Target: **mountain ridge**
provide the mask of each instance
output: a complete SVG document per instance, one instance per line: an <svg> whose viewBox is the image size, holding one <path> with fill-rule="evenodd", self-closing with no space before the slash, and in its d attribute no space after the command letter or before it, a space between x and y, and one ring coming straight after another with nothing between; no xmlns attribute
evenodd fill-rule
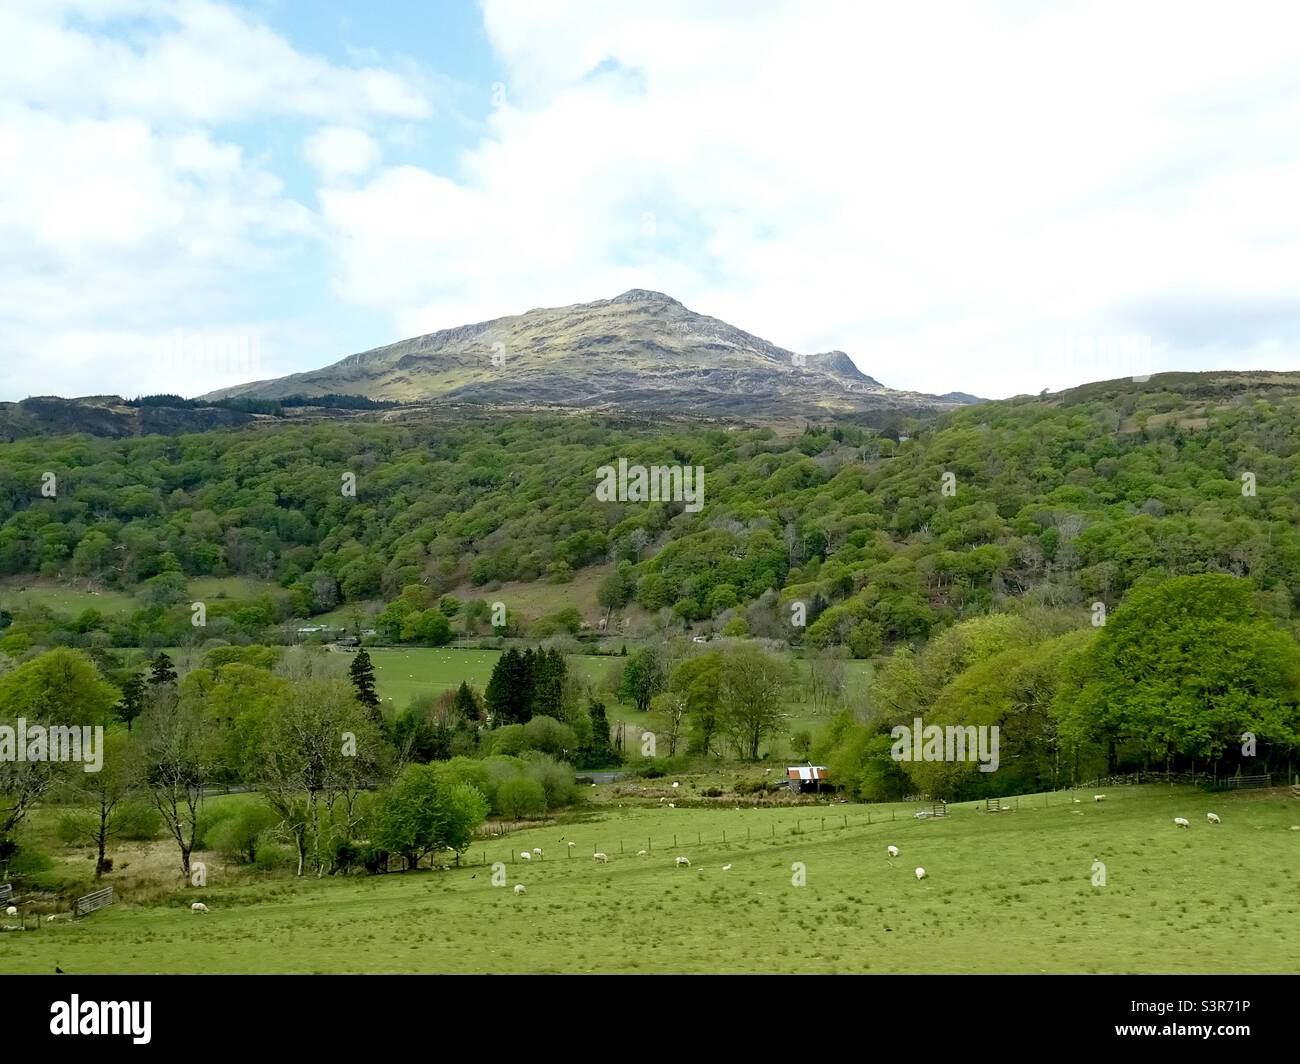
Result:
<svg viewBox="0 0 1300 1064"><path fill-rule="evenodd" d="M710 316L693 312L671 296L647 289L632 289L612 298L554 308L534 308L519 314L439 330L349 355L320 369L219 389L200 397L206 400L242 398L266 399L341 394L396 401L648 411L689 407L702 413L725 416L846 414L863 411L935 413L980 401L959 391L940 396L889 388L860 370L843 350L799 354Z"/></svg>

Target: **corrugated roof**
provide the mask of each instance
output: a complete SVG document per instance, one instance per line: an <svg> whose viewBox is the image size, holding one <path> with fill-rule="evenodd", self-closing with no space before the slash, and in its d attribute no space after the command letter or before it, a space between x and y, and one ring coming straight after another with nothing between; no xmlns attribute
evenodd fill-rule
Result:
<svg viewBox="0 0 1300 1064"><path fill-rule="evenodd" d="M827 779L827 766L819 766L805 765L803 766L788 766L787 771L788 778L803 781Z"/></svg>

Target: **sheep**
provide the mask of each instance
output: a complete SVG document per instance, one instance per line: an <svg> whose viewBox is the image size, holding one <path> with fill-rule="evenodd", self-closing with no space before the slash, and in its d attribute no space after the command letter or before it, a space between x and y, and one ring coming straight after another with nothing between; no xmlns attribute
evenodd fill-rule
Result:
<svg viewBox="0 0 1300 1064"><path fill-rule="evenodd" d="M576 846L576 842L571 841L566 844L570 851Z"/></svg>
<svg viewBox="0 0 1300 1064"><path fill-rule="evenodd" d="M673 809L675 809L675 804L673 803L668 803L668 808Z"/></svg>
<svg viewBox="0 0 1300 1064"><path fill-rule="evenodd" d="M1212 824L1220 824L1221 821L1218 815L1212 812L1207 812L1207 821Z"/></svg>
<svg viewBox="0 0 1300 1064"><path fill-rule="evenodd" d="M592 855L594 860L600 863L608 863L608 855L602 852L597 852Z"/></svg>
<svg viewBox="0 0 1300 1064"><path fill-rule="evenodd" d="M927 873L923 867L917 867L915 870L915 874L918 881L926 877Z"/></svg>
<svg viewBox="0 0 1300 1064"><path fill-rule="evenodd" d="M514 888L514 892L517 896L526 893L526 887L522 884L516 884Z"/></svg>
<svg viewBox="0 0 1300 1064"><path fill-rule="evenodd" d="M519 855L520 859L526 861L530 861L533 855L528 851L521 851Z"/></svg>
<svg viewBox="0 0 1300 1064"><path fill-rule="evenodd" d="M196 902L191 905L192 912L199 913L205 913L209 911L207 906L204 903Z"/></svg>
<svg viewBox="0 0 1300 1064"><path fill-rule="evenodd" d="M48 915L46 918L46 922L49 923L55 922L57 918L56 915Z"/></svg>
<svg viewBox="0 0 1300 1064"><path fill-rule="evenodd" d="M688 857L684 856L678 856L675 861L676 867L690 867L691 865Z"/></svg>
<svg viewBox="0 0 1300 1064"><path fill-rule="evenodd" d="M679 787L679 782L675 781L674 781L671 786L675 789Z"/></svg>
<svg viewBox="0 0 1300 1064"><path fill-rule="evenodd" d="M5 911L7 917L14 917L18 915L18 909L13 906L8 906Z"/></svg>
<svg viewBox="0 0 1300 1064"><path fill-rule="evenodd" d="M887 847L887 852L890 858L898 857L900 852L897 846L891 845Z"/></svg>
<svg viewBox="0 0 1300 1064"><path fill-rule="evenodd" d="M1107 797L1103 794L1099 795L1094 795L1094 802L1103 802Z"/></svg>
<svg viewBox="0 0 1300 1064"><path fill-rule="evenodd" d="M644 849L640 849L637 853L637 857L642 857L647 856L648 851Z"/></svg>
<svg viewBox="0 0 1300 1064"><path fill-rule="evenodd" d="M1188 819L1181 817L1176 817L1174 820L1175 826L1186 828L1190 827Z"/></svg>
<svg viewBox="0 0 1300 1064"><path fill-rule="evenodd" d="M732 869L732 864L729 863L721 867L723 872L728 871Z"/></svg>
<svg viewBox="0 0 1300 1064"><path fill-rule="evenodd" d="M539 858L543 857L543 851L541 847L537 847L533 849L533 855Z"/></svg>

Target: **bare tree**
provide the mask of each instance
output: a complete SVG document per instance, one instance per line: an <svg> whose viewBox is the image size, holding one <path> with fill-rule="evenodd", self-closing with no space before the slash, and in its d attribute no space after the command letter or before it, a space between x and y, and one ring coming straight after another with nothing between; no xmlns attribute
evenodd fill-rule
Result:
<svg viewBox="0 0 1300 1064"><path fill-rule="evenodd" d="M205 783L212 778L217 761L218 742L214 727L208 718L201 698L192 696L181 698L172 684L156 687L140 717L140 758L137 763L139 783L161 815L180 851L183 876L188 879Z"/></svg>

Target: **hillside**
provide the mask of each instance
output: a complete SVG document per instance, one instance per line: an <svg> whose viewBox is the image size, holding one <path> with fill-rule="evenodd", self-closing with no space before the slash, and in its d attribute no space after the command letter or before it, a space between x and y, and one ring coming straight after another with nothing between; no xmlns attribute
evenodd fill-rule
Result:
<svg viewBox="0 0 1300 1064"><path fill-rule="evenodd" d="M1177 375L983 404L910 426L906 443L848 424L783 437L767 429L706 427L605 418L528 416L375 423L282 423L174 438L18 441L0 446L0 576L37 575L141 592L156 610L133 620L92 620L68 638L131 643L160 628L173 640L192 635L178 580L242 575L279 585L274 595L211 605L208 635L255 635L278 622L391 598L416 582L439 594L496 599L502 588L535 583L537 593L511 616L524 629L552 603L574 608L589 623L609 607L646 625L718 630L737 619L756 634L844 645L859 653L922 637L966 616L1033 603L1081 608L1098 599L1113 606L1144 573L1224 572L1253 577L1271 611L1287 618L1300 591L1300 394L1295 375L1272 375L1267 387L1242 391L1232 375ZM690 514L678 503L598 502L595 470L621 457L644 463L686 463L706 470L704 509ZM790 630L783 605L796 598L810 603L807 633ZM6 637L40 642L44 619L20 617ZM38 487L44 470L59 471L59 498L41 498ZM482 616L461 613L455 629L489 631ZM355 499L339 492L345 471L358 476ZM955 494L943 494L943 474L951 472ZM1243 494L1244 473L1253 474L1254 494ZM592 567L607 567L601 580L584 579ZM577 577L583 601L566 593Z"/></svg>
<svg viewBox="0 0 1300 1064"><path fill-rule="evenodd" d="M352 355L320 370L224 389L204 397L277 399L335 393L406 402L436 401L494 406L575 407L598 411L691 410L716 416L809 416L860 411L935 412L978 400L960 393L936 396L890 389L860 371L843 351L798 355L719 320L692 311L662 293L634 289L613 299L525 313L445 330Z"/></svg>

